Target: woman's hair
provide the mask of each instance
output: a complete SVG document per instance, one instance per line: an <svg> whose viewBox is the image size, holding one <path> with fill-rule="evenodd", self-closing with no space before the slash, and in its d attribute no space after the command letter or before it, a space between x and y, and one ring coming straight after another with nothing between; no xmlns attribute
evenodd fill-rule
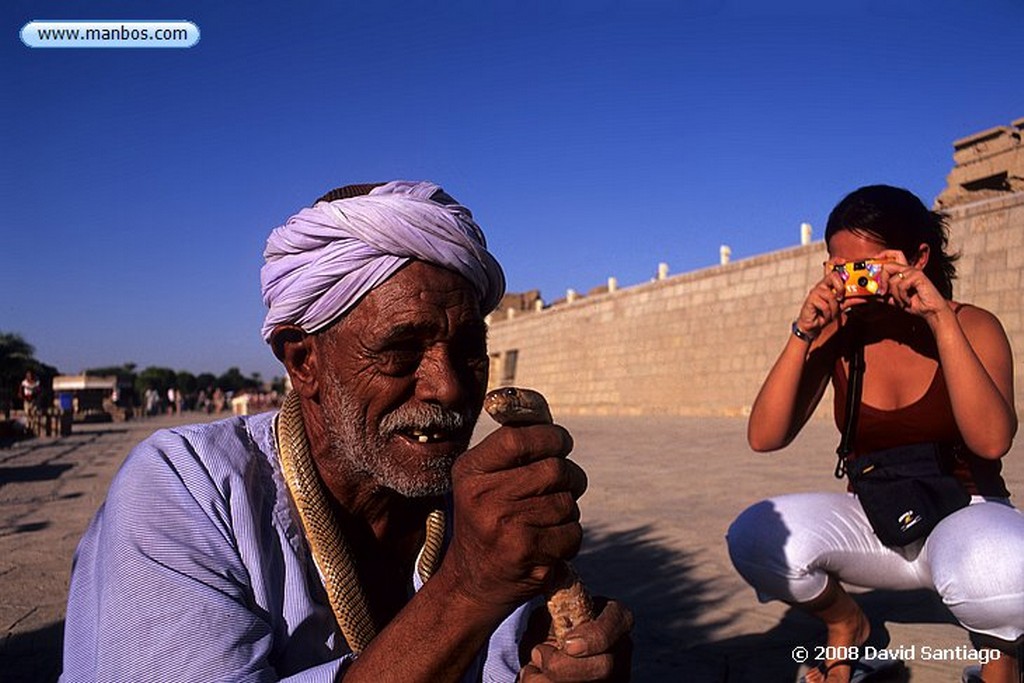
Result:
<svg viewBox="0 0 1024 683"><path fill-rule="evenodd" d="M948 241L948 226L945 214L927 209L917 196L905 189L884 185L873 185L859 188L842 199L830 213L825 232L826 243L838 232L845 230L865 235L881 242L888 248L900 250L911 263L916 258L921 244L927 244L931 250L924 272L946 299L952 299L952 281L957 277L954 263L960 255L946 253Z"/></svg>

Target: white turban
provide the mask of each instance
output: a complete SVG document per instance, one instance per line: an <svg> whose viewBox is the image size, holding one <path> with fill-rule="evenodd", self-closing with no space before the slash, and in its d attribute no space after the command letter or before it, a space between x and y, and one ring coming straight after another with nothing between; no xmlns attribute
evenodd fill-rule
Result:
<svg viewBox="0 0 1024 683"><path fill-rule="evenodd" d="M504 293L505 281L501 267L486 248L486 239L467 208L456 204L444 205L430 199L441 188L430 182L395 181L376 187L368 194L329 202L323 201L292 216L285 224L273 230L267 242L261 276L263 300L269 309L261 333L267 342L278 324L293 324L310 333L323 329L356 305L367 292L378 286L413 258L457 272L468 280L475 289L484 315L494 309Z"/></svg>

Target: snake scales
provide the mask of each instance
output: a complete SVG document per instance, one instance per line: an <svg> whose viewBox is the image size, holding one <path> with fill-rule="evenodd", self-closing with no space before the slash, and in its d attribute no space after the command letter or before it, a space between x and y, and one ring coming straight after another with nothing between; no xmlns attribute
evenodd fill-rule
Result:
<svg viewBox="0 0 1024 683"><path fill-rule="evenodd" d="M354 559L314 464L302 419L299 395L293 391L286 396L276 423L278 452L285 481L296 506L312 556L319 572L333 613L344 638L354 653L362 652L377 633L378 625L374 623L367 596L360 583ZM561 579L548 594L548 606L557 640L562 645L567 631L593 618L592 600L570 564L566 563L559 573ZM506 387L488 393L484 405L489 415L503 425L551 423L551 415L543 396L531 390ZM426 520L426 539L417 563L417 570L425 583L439 565L446 524L444 510L431 511Z"/></svg>
<svg viewBox="0 0 1024 683"><path fill-rule="evenodd" d="M330 605L343 636L354 653L362 652L379 630L372 617L367 597L361 586L351 551L330 504L312 458L301 414L298 394L293 391L287 395L277 419L277 433L278 451L285 480L296 506L315 563L320 573ZM417 564L417 571L425 582L438 567L445 529L445 516L443 510L434 510L428 516L426 523L426 540Z"/></svg>

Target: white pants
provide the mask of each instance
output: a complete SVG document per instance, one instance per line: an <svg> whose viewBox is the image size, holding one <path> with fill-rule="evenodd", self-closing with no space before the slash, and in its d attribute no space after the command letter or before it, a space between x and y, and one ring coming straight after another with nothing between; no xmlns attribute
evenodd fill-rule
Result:
<svg viewBox="0 0 1024 683"><path fill-rule="evenodd" d="M972 504L944 518L924 541L897 550L883 545L874 534L855 496L844 493L798 493L769 499L747 508L731 525L727 537L730 556L740 575L757 590L760 600L779 599L796 603L806 603L823 594L830 573L843 582L868 588L898 590L926 588L937 592L954 616L970 631L1013 642L1024 633L1024 515L1004 499L972 498Z"/></svg>

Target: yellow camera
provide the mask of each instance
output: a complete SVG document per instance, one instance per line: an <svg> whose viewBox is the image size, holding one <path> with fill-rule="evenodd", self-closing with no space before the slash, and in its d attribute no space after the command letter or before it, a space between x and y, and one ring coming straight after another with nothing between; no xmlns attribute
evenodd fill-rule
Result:
<svg viewBox="0 0 1024 683"><path fill-rule="evenodd" d="M880 279L883 265L886 261L878 259L867 259L833 265L832 270L838 273L845 284L846 297L869 297L880 296L879 291L881 283Z"/></svg>

